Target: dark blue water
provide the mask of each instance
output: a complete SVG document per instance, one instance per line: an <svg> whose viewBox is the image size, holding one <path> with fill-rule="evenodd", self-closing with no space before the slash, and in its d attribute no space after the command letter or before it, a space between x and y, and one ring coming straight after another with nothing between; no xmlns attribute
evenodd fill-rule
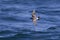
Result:
<svg viewBox="0 0 60 40"><path fill-rule="evenodd" d="M60 40L60 0L0 0L0 40ZM31 19L29 18L31 18L31 14L33 9L37 10L36 11L36 14L41 17L41 19L37 21L37 26L34 26Z"/></svg>

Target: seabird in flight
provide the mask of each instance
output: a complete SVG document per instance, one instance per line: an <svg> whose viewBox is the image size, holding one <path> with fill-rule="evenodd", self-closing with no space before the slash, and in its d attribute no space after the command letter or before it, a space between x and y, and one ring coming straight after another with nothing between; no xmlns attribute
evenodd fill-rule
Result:
<svg viewBox="0 0 60 40"><path fill-rule="evenodd" d="M32 12L32 20L34 25L38 25L36 24L37 22L36 21L40 19L39 15L37 18L36 13L34 9Z"/></svg>

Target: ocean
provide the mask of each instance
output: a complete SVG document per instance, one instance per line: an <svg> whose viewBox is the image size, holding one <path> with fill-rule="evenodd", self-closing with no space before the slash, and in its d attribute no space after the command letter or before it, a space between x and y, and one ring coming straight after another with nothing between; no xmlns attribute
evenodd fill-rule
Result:
<svg viewBox="0 0 60 40"><path fill-rule="evenodd" d="M0 40L60 40L60 17L59 19L60 15L60 0L0 0ZM32 19L30 19L32 16L31 17L32 11L33 10L35 9L36 11L36 15L39 16L40 16L40 20L37 20L37 26L34 26L33 21L32 23Z"/></svg>

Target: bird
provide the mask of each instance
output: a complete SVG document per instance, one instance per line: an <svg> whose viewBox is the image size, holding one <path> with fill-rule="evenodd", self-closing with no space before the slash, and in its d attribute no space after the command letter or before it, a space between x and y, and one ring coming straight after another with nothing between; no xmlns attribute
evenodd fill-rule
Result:
<svg viewBox="0 0 60 40"><path fill-rule="evenodd" d="M34 25L37 25L37 20L41 19L40 18L39 15L37 18L36 13L34 9L32 12L32 20Z"/></svg>

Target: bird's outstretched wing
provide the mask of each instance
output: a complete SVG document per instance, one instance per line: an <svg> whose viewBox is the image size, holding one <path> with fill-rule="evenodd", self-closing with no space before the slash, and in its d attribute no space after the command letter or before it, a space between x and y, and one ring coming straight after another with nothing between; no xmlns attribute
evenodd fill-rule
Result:
<svg viewBox="0 0 60 40"><path fill-rule="evenodd" d="M36 25L36 22L37 18L36 20L35 10L33 10L32 15L32 20L34 25Z"/></svg>
<svg viewBox="0 0 60 40"><path fill-rule="evenodd" d="M37 25L37 21L35 20L33 20L33 24L36 26Z"/></svg>

